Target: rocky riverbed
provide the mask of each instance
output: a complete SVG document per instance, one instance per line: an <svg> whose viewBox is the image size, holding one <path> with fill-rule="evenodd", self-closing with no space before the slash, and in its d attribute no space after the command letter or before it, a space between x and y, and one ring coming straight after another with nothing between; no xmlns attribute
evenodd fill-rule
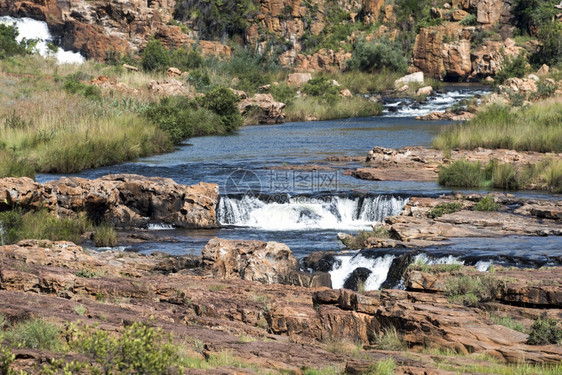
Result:
<svg viewBox="0 0 562 375"><path fill-rule="evenodd" d="M12 324L31 318L41 318L62 326L78 321L98 325L99 329L117 333L132 322L148 322L186 340L183 346L196 339L204 343L201 356L228 350L254 369L218 368L207 373L254 373L255 368L273 373L288 372L298 374L305 368L322 368L335 366L350 373L360 373L376 361L392 356L397 365L397 374L431 374L450 373L444 369L461 371L471 361L492 365L491 358L504 363L526 362L531 363L558 364L562 361L562 347L555 345L527 345L528 335L494 323L492 315L514 318L528 328L538 316L562 317L561 267L530 271L499 269L493 274L499 286L493 298L472 308L450 302L443 293L446 278L463 274L479 277L483 274L469 267L450 273L410 269L406 276L406 290L386 290L363 293L319 287L309 288L269 282L282 280L296 263L286 245L247 241L232 242L214 239L203 249L203 257L172 257L164 254L142 255L112 251L103 252L87 251L69 242L27 241L1 247L0 280L0 313ZM14 369L30 369L52 358L78 359L77 353L60 354L24 348L15 350ZM395 327L403 336L406 349L398 351L377 349L377 336L386 327ZM77 306L84 307L85 314L78 314Z"/></svg>

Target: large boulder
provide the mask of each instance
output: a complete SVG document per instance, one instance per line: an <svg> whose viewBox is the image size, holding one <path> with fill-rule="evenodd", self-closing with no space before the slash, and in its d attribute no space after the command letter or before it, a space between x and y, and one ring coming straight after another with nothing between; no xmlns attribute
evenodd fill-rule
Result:
<svg viewBox="0 0 562 375"><path fill-rule="evenodd" d="M394 84L395 88L399 88L403 86L403 85L407 85L411 83L417 83L422 84L424 80L424 73L422 72L417 72L402 77L396 80L395 80Z"/></svg>
<svg viewBox="0 0 562 375"><path fill-rule="evenodd" d="M446 73L445 76L446 79L455 79L468 77L472 73L471 52L471 44L469 40L463 39L458 41L444 44L442 52L443 62L443 67Z"/></svg>
<svg viewBox="0 0 562 375"><path fill-rule="evenodd" d="M312 77L311 73L291 73L293 74L289 74L287 82L288 82L288 84L293 86L300 87L310 80L312 79Z"/></svg>
<svg viewBox="0 0 562 375"><path fill-rule="evenodd" d="M283 111L285 107L285 103L277 102L270 93L261 94L257 93L251 98L244 99L239 102L238 107L242 115L247 114L252 109L258 109L258 122L261 124L276 124L283 123L285 118Z"/></svg>
<svg viewBox="0 0 562 375"><path fill-rule="evenodd" d="M267 284L278 283L285 283L288 279L290 274L298 271L298 261L293 255L289 247L282 243L251 240L232 240L213 238L205 246L202 253L202 264L205 269L212 272L215 276L225 279L239 278Z"/></svg>

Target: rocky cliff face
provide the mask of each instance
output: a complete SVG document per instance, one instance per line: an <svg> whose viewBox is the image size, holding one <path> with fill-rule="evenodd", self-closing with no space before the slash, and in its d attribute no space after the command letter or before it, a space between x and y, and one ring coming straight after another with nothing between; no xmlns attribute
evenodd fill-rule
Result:
<svg viewBox="0 0 562 375"><path fill-rule="evenodd" d="M60 43L63 47L82 52L86 57L101 60L120 54L142 50L148 39L154 36L168 46L190 48L196 45L204 55L230 56L231 48L218 41L234 36L234 41L251 46L256 51L269 54L272 44L278 50L280 64L303 71L344 70L354 42L360 39L375 40L383 36L393 39L399 38L404 28L395 12L401 10L383 0L312 0L261 0L247 1L241 13L231 16L238 21L236 35L229 35L225 30L221 36L213 36L214 40L203 40L207 34L199 12L177 14L176 8L183 5L196 10L211 6L220 12L225 6L240 6L232 1L201 3L171 0L146 1L142 0L75 0L71 1L53 0L0 0L0 15L26 16L46 21L54 32L61 37ZM452 2L436 2L429 15L436 26L421 28L416 36L411 59L410 72L421 71L431 76L448 80L477 79L493 75L501 68L504 57L517 55L521 50L506 39L513 34L513 0L452 0ZM209 18L206 22L220 23L229 16L219 13L219 19ZM373 26L382 21L382 27ZM472 18L471 22L465 22L467 17Z"/></svg>

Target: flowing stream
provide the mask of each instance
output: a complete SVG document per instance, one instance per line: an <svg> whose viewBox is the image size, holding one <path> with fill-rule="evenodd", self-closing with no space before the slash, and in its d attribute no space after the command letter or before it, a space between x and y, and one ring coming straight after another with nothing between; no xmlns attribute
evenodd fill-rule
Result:
<svg viewBox="0 0 562 375"><path fill-rule="evenodd" d="M406 99L384 99L384 116L327 121L286 123L279 125L244 127L233 135L201 137L189 140L172 153L144 158L128 163L84 171L75 176L94 178L113 173L131 173L172 178L178 183L190 185L202 181L219 183L221 195L217 213L221 228L193 230L180 229L161 223L152 223L138 230L150 231L163 240L125 246L123 250L147 253L159 250L173 254L199 254L209 239L215 236L234 239L254 239L287 243L299 259L315 251L341 251L344 247L337 239L338 232L353 233L367 229L387 216L398 214L411 195L436 196L451 191L431 182L366 181L353 178L346 171L361 166L361 160L374 145L395 148L417 145L427 146L443 126L451 126L451 122L439 121L422 122L414 119L438 110L442 111L463 99L477 97L486 92L485 88L465 85L452 85L421 103ZM493 264L533 267L562 264L562 240L558 237L510 237L495 239L477 238L452 240L441 246L422 249L382 249L363 251L339 252L330 271L334 288L342 287L350 274L360 266L371 272L365 284L367 290L380 288L399 259L408 256L408 262L445 263L456 262L473 265L484 271ZM1 23L17 23L21 38L40 39L37 48L41 54L55 56L60 63L81 63L84 59L78 54L64 51L50 52L47 43L54 40L45 23L28 19L1 17ZM538 192L516 192L525 197L553 198L554 196ZM284 168L314 163L320 167L312 171ZM328 162L329 157L354 157L354 161ZM42 182L62 177L57 175L38 175L37 180ZM399 279L391 286L400 287Z"/></svg>

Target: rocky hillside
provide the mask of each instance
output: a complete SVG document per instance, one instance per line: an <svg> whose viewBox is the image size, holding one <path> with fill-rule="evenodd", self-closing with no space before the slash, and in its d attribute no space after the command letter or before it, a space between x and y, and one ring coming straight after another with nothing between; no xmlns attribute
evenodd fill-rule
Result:
<svg viewBox="0 0 562 375"><path fill-rule="evenodd" d="M344 69L358 41L390 40L409 57L410 72L421 71L434 77L449 80L479 79L497 74L506 56L516 56L524 50L532 53L542 46L533 38L541 34L540 22L559 20L562 13L554 1L542 1L536 8L533 1L525 3L518 0L426 0L414 2L405 0L236 0L199 2L190 0L80 0L70 1L48 0L0 0L0 15L26 16L46 21L54 33L60 36L60 43L63 47L82 52L86 57L102 60L143 49L148 39L154 36L170 47L199 48L204 55L231 55L231 49L228 45L245 45L260 53L271 54L283 65L306 71ZM527 33L529 37L511 38Z"/></svg>

